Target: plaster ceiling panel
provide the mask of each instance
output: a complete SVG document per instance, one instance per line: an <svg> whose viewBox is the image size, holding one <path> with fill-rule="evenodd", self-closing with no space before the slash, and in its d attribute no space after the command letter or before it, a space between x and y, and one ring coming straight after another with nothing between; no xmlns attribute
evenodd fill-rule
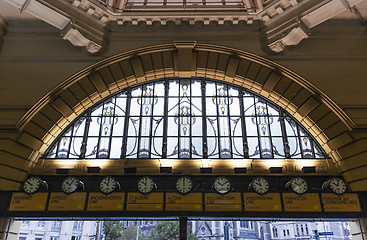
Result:
<svg viewBox="0 0 367 240"><path fill-rule="evenodd" d="M13 5L9 3L4 0L0 0L0 15L6 20L17 20L15 19L24 20L40 20L27 12L20 12L20 10L16 7Z"/></svg>

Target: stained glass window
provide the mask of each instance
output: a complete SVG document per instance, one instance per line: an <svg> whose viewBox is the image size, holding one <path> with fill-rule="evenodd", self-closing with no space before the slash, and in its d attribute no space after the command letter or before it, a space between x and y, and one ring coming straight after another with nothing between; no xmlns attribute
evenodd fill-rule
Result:
<svg viewBox="0 0 367 240"><path fill-rule="evenodd" d="M203 78L170 78L147 83L128 88L105 99L88 110L72 123L51 146L43 158L100 159L104 158L119 159L131 158L135 159L162 158L184 159L182 158L208 158L232 159L239 158L262 159L283 159L295 158L299 159L320 158L328 158L321 147L302 126L285 111L265 98L257 95L246 89L226 83Z"/></svg>

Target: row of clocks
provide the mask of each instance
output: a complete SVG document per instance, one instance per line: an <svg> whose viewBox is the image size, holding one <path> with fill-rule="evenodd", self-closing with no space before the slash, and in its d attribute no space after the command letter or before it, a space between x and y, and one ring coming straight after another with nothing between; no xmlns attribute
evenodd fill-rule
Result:
<svg viewBox="0 0 367 240"><path fill-rule="evenodd" d="M23 188L26 193L31 194L41 190L47 190L48 187L46 182L37 177L29 177L24 183ZM328 189L337 194L340 195L347 191L347 186L344 180L337 177L333 177L324 183L322 187L324 190ZM61 188L64 193L70 194L78 190L84 190L84 183L77 178L72 176L65 179L62 183ZM306 180L300 177L294 177L285 185L286 189L290 189L298 194L302 194L308 191L308 185ZM120 184L116 179L110 176L107 176L100 181L99 190L105 194L109 194L116 190L120 190ZM269 191L269 181L264 177L255 177L250 183L249 188L259 194L262 195ZM138 180L137 187L140 192L144 194L148 194L156 188L156 184L152 178L148 176L144 176ZM176 190L182 194L187 194L193 189L193 183L192 179L186 176L182 176L177 179L176 184ZM226 177L220 176L215 179L212 186L218 193L225 194L231 190L231 183Z"/></svg>

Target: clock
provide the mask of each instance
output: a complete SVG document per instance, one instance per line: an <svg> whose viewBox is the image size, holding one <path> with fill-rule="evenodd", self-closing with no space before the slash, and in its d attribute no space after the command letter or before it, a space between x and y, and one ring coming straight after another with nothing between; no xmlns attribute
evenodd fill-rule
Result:
<svg viewBox="0 0 367 240"><path fill-rule="evenodd" d="M120 189L120 185L113 177L107 176L100 182L100 191L105 194L109 194L113 192L114 190L119 189Z"/></svg>
<svg viewBox="0 0 367 240"><path fill-rule="evenodd" d="M329 189L336 194L340 195L345 193L347 190L347 185L345 181L342 178L334 177L325 182L322 187L325 191L325 189Z"/></svg>
<svg viewBox="0 0 367 240"><path fill-rule="evenodd" d="M138 189L141 193L146 194L150 193L155 187L155 184L152 178L147 176L143 176L138 182Z"/></svg>
<svg viewBox="0 0 367 240"><path fill-rule="evenodd" d="M225 194L225 193L229 192L231 185L228 179L224 177L219 177L215 179L214 184L214 188L217 192L221 194Z"/></svg>
<svg viewBox="0 0 367 240"><path fill-rule="evenodd" d="M182 194L186 194L190 192L192 188L192 180L188 177L181 177L177 180L176 185L176 190Z"/></svg>
<svg viewBox="0 0 367 240"><path fill-rule="evenodd" d="M62 184L62 191L67 194L70 194L74 192L79 188L82 188L84 191L84 185L80 180L75 177L69 177L65 179Z"/></svg>
<svg viewBox="0 0 367 240"><path fill-rule="evenodd" d="M253 180L250 184L250 188L251 188L257 193L261 195L262 195L268 192L269 188L269 183L267 179L263 177L257 177L253 179Z"/></svg>
<svg viewBox="0 0 367 240"><path fill-rule="evenodd" d="M39 190L44 189L42 190L47 190L48 188L48 186L46 182L37 177L30 177L24 182L23 187L24 192L29 193L27 194L32 194Z"/></svg>
<svg viewBox="0 0 367 240"><path fill-rule="evenodd" d="M287 183L286 187L289 188L289 187L296 193L300 195L304 193L308 190L308 185L306 181L303 178L299 177L294 177L292 180Z"/></svg>

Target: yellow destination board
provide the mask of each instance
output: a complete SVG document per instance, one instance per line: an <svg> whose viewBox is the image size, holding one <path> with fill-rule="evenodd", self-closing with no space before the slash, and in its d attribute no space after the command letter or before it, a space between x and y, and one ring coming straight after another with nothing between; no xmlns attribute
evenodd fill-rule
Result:
<svg viewBox="0 0 367 240"><path fill-rule="evenodd" d="M354 193L347 193L340 196L337 195L332 193L322 193L322 200L325 212L360 212L361 210L360 204L359 201L358 194Z"/></svg>
<svg viewBox="0 0 367 240"><path fill-rule="evenodd" d="M319 198L318 193L307 193L300 195L293 193L283 193L283 197L284 209L286 211L315 211L313 212L321 211L320 201Z"/></svg>
<svg viewBox="0 0 367 240"><path fill-rule="evenodd" d="M48 193L35 193L31 195L21 192L15 192L12 194L11 203L10 201L9 211L44 211L46 206L47 199Z"/></svg>
<svg viewBox="0 0 367 240"><path fill-rule="evenodd" d="M280 194L278 193L268 193L264 195L260 195L256 193L244 193L244 203L245 211L282 211L281 204Z"/></svg>
<svg viewBox="0 0 367 240"><path fill-rule="evenodd" d="M166 210L169 211L202 211L202 193L190 193L186 195L182 195L178 193L166 193Z"/></svg>
<svg viewBox="0 0 367 240"><path fill-rule="evenodd" d="M242 210L241 199L241 194L239 193L228 193L224 195L219 194L215 193L205 193L205 211L240 211Z"/></svg>
<svg viewBox="0 0 367 240"><path fill-rule="evenodd" d="M94 192L90 192L88 200L87 211L123 211L125 193L112 193L107 195L102 193Z"/></svg>
<svg viewBox="0 0 367 240"><path fill-rule="evenodd" d="M86 197L86 193L84 192L78 192L68 195L64 193L58 192L53 192L55 193L51 193L48 209L50 211L83 211L84 209Z"/></svg>
<svg viewBox="0 0 367 240"><path fill-rule="evenodd" d="M152 193L145 195L137 192L135 193L128 193L127 200L127 206L126 210L129 211L162 211L163 209L163 193Z"/></svg>

